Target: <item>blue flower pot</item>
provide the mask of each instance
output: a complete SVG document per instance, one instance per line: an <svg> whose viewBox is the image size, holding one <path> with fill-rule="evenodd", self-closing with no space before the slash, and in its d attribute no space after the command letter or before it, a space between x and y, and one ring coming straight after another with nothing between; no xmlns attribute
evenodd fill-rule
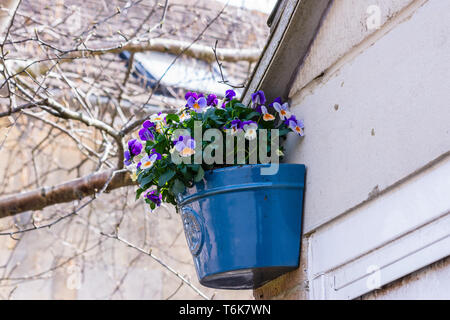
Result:
<svg viewBox="0 0 450 320"><path fill-rule="evenodd" d="M261 168L268 165L246 165L216 169L206 173L203 180L180 195L178 201L187 242L193 257L195 266L200 283L208 287L224 289L249 289L256 288L273 279L287 272L298 268L299 262L305 166L297 164L280 164L278 173L274 175L261 175Z"/></svg>

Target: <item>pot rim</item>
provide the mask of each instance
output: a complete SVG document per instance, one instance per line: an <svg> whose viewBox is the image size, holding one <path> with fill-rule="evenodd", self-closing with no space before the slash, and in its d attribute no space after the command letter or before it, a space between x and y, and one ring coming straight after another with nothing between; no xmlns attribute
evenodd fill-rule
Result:
<svg viewBox="0 0 450 320"><path fill-rule="evenodd" d="M239 192L244 191L260 189L275 188L304 189L304 182L292 181L266 181L261 179L257 181L248 181L244 183L228 183L221 185L208 187L191 193L186 190L177 196L177 205L181 207L205 197L218 194ZM209 170L205 172L205 179L216 178L234 171L242 169L250 170L269 166L271 164L247 164L245 165L239 165ZM306 166L302 164L281 163L280 166L286 168L296 168L306 170Z"/></svg>
<svg viewBox="0 0 450 320"><path fill-rule="evenodd" d="M210 173L221 172L239 169L240 168L247 168L268 167L272 164L270 163L266 164L239 164L231 166L219 168L211 169L204 172L206 173ZM306 167L304 164L292 163L278 163L278 165L283 166L301 166Z"/></svg>

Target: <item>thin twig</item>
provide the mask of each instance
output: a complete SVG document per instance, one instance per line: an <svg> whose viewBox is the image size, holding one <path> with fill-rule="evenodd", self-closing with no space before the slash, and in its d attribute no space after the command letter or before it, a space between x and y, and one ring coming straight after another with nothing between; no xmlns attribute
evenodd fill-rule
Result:
<svg viewBox="0 0 450 320"><path fill-rule="evenodd" d="M126 240L122 238L117 234L107 234L102 232L101 234L105 236L110 238L115 239L140 252L150 257L157 262L176 276L182 281L190 287L198 294L203 298L206 300L210 300L210 298L199 289L195 286L178 272L174 269L168 265L159 258L153 254L151 250L147 251L139 247L132 244Z"/></svg>
<svg viewBox="0 0 450 320"><path fill-rule="evenodd" d="M227 85L233 88L243 88L245 87L245 83L241 85L233 85L229 83L229 81L224 79L224 76L222 68L222 63L219 62L219 59L217 55L217 48L218 40L215 41L215 45L212 49L214 53L215 59L219 68L220 73L221 77L222 80L220 81L219 82Z"/></svg>
<svg viewBox="0 0 450 320"><path fill-rule="evenodd" d="M220 17L228 5L228 3L223 6L223 7L219 12L204 28L193 41L178 54L172 61L158 80L152 89L152 90L146 101L141 106L138 111L142 111L144 107L148 104L153 95L159 87L163 78L180 57L196 43L216 20ZM134 116L134 113L120 131L120 134L123 136L136 128L144 121L148 119L152 115L149 115L143 119L141 119L131 122Z"/></svg>

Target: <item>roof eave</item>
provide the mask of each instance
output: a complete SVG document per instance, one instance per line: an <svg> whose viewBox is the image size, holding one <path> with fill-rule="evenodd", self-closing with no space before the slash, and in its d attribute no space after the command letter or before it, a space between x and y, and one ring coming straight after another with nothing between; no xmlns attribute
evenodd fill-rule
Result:
<svg viewBox="0 0 450 320"><path fill-rule="evenodd" d="M284 0L279 6L278 10L283 10L273 15L277 18L273 21L272 30L270 37L242 95L242 99L245 104L249 103L251 94L257 90L264 90L267 97L270 100L280 96L284 99L288 99L288 94L296 75L304 60L326 14L333 0Z"/></svg>

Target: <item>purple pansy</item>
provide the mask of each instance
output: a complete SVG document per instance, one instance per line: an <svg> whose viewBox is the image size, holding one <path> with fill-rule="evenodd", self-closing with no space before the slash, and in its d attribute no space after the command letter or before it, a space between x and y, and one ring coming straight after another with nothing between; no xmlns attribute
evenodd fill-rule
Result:
<svg viewBox="0 0 450 320"><path fill-rule="evenodd" d="M280 103L276 102L274 102L273 105L274 109L279 113L281 120L289 119L291 116L291 114L289 110L289 106L287 102L281 105Z"/></svg>
<svg viewBox="0 0 450 320"><path fill-rule="evenodd" d="M303 132L304 126L303 121L301 120L296 119L296 118L293 114L292 116L285 120L284 122L291 130L295 132L299 135L302 136L304 135L304 130Z"/></svg>
<svg viewBox="0 0 450 320"><path fill-rule="evenodd" d="M160 154L154 151L156 150L154 149L153 148L150 155L145 155L141 160L138 165L138 168L142 169L146 169L150 168L154 165L156 161L162 158L161 154Z"/></svg>
<svg viewBox="0 0 450 320"><path fill-rule="evenodd" d="M218 100L216 95L212 94L209 94L207 97L207 105L210 106L212 105L215 106L218 104Z"/></svg>
<svg viewBox="0 0 450 320"><path fill-rule="evenodd" d="M263 105L261 106L260 107L260 108L262 112L263 116L263 120L266 121L271 121L275 120L275 118L272 114L268 113L268 112L267 108Z"/></svg>
<svg viewBox="0 0 450 320"><path fill-rule="evenodd" d="M146 141L150 140L154 140L154 132L155 124L147 120L147 121L144 122L143 126L138 133L141 140Z"/></svg>
<svg viewBox="0 0 450 320"><path fill-rule="evenodd" d="M282 100L281 97L276 97L278 98L275 98L273 102L270 104L269 103L269 107L273 107L274 103L277 103L281 105L282 104Z"/></svg>
<svg viewBox="0 0 450 320"><path fill-rule="evenodd" d="M190 96L187 101L187 106L192 109L196 112L199 113L203 111L207 106L207 102L205 98L204 97L200 97L197 99L196 99L192 96Z"/></svg>
<svg viewBox="0 0 450 320"><path fill-rule="evenodd" d="M245 121L242 123L243 129L245 132L245 138L249 140L252 140L256 138L257 137L257 133L256 132L258 128L258 126L256 122L252 121Z"/></svg>
<svg viewBox="0 0 450 320"><path fill-rule="evenodd" d="M198 99L198 97L197 93L193 92L187 92L185 95L185 99L188 100L191 96L195 98L193 99Z"/></svg>
<svg viewBox="0 0 450 320"><path fill-rule="evenodd" d="M178 139L174 141L175 147L175 148L179 153L182 157L187 157L192 155L195 153L195 149L196 143L195 145L195 140L191 138L192 137L185 135L187 136L182 136L178 137Z"/></svg>
<svg viewBox="0 0 450 320"><path fill-rule="evenodd" d="M133 157L140 154L142 150L142 144L136 139L132 139L128 141L128 150L125 150L124 153L124 164L127 166L131 165Z"/></svg>
<svg viewBox="0 0 450 320"><path fill-rule="evenodd" d="M243 121L242 124L242 129L245 125L254 124L258 124L254 121L250 120L246 121Z"/></svg>
<svg viewBox="0 0 450 320"><path fill-rule="evenodd" d="M241 128L242 126L242 121L239 119L234 119L233 121L232 119L231 125L232 127L236 127Z"/></svg>
<svg viewBox="0 0 450 320"><path fill-rule="evenodd" d="M148 190L144 195L145 198L150 200L150 201L154 203L159 207L161 204L162 199L162 195L161 194L157 194L157 190Z"/></svg>
<svg viewBox="0 0 450 320"><path fill-rule="evenodd" d="M261 105L263 105L266 101L266 99L263 91L261 90L259 90L251 95L252 102L253 102L252 106L257 112L262 113Z"/></svg>
<svg viewBox="0 0 450 320"><path fill-rule="evenodd" d="M251 95L251 98L254 105L261 105L265 103L266 101L266 99L263 91L261 90L259 90Z"/></svg>
<svg viewBox="0 0 450 320"><path fill-rule="evenodd" d="M142 148L142 144L136 139L130 139L132 140L128 141L128 146L130 154L131 158L132 157L141 153Z"/></svg>
<svg viewBox="0 0 450 320"><path fill-rule="evenodd" d="M231 127L230 125L231 131L231 133L234 134L242 130L244 123L239 119L235 119L231 121Z"/></svg>
<svg viewBox="0 0 450 320"><path fill-rule="evenodd" d="M297 121L297 120L295 115L292 115L288 118L287 118L283 121L286 126L289 126L289 121Z"/></svg>
<svg viewBox="0 0 450 320"><path fill-rule="evenodd" d="M132 163L130 152L131 151L126 150L124 153L124 164L127 166L131 165Z"/></svg>
<svg viewBox="0 0 450 320"><path fill-rule="evenodd" d="M147 129L150 129L155 127L156 126L155 123L151 122L150 120L146 120L146 122L145 120L142 126Z"/></svg>
<svg viewBox="0 0 450 320"><path fill-rule="evenodd" d="M232 100L236 95L235 91L231 89L230 89L228 90L227 90L225 94L225 98L228 100Z"/></svg>
<svg viewBox="0 0 450 320"><path fill-rule="evenodd" d="M191 97L195 100L193 101L195 101L202 97L204 97L205 96L201 93L191 92L190 91L185 94L185 98L188 102ZM184 106L189 107L189 104L188 103Z"/></svg>

